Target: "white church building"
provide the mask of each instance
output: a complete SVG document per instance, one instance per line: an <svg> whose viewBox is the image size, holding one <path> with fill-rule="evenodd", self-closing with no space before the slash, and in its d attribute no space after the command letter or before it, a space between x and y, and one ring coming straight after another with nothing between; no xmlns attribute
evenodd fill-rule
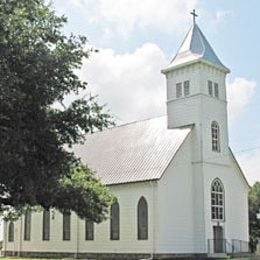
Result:
<svg viewBox="0 0 260 260"><path fill-rule="evenodd" d="M91 167L116 196L118 202L112 205L110 214L107 220L99 224L80 219L73 213L64 215L56 211L47 211L35 213L28 212L15 223L5 223L3 248L5 255L44 257L71 257L107 259L138 259L189 258L205 259L213 255L224 256L228 254L248 251L248 193L250 188L229 146L227 112L226 85L225 80L229 69L222 64L198 26L194 21L181 46L168 67L161 71L166 76L167 99L167 116L140 121L119 126L88 136L85 144L75 148L75 153Z"/></svg>

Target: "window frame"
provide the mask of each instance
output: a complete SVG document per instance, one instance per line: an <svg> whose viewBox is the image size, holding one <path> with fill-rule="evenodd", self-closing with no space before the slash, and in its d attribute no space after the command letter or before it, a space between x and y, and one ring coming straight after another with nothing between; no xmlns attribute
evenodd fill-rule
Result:
<svg viewBox="0 0 260 260"><path fill-rule="evenodd" d="M88 219L85 219L85 240L88 241L93 241L94 239L94 222Z"/></svg>
<svg viewBox="0 0 260 260"><path fill-rule="evenodd" d="M182 82L178 82L177 84L176 82L176 99L182 98L183 94L182 91L183 93L182 88Z"/></svg>
<svg viewBox="0 0 260 260"><path fill-rule="evenodd" d="M219 123L218 125L217 121L212 121L211 126L211 135L212 151L215 152L219 152L221 151L220 146L220 132Z"/></svg>
<svg viewBox="0 0 260 260"><path fill-rule="evenodd" d="M208 80L208 92L209 96L213 97L213 82L210 80Z"/></svg>
<svg viewBox="0 0 260 260"><path fill-rule="evenodd" d="M12 222L11 221L8 225L8 242L14 242L14 223Z"/></svg>
<svg viewBox="0 0 260 260"><path fill-rule="evenodd" d="M30 241L31 237L31 213L30 209L27 209L24 216L24 241Z"/></svg>
<svg viewBox="0 0 260 260"><path fill-rule="evenodd" d="M224 222L225 220L225 193L224 186L222 182L219 178L216 178L212 181L211 186L211 220L214 221L219 221Z"/></svg>
<svg viewBox="0 0 260 260"><path fill-rule="evenodd" d="M184 97L191 95L190 94L190 82L191 81L188 80L184 81L183 86L184 89L183 90Z"/></svg>
<svg viewBox="0 0 260 260"><path fill-rule="evenodd" d="M120 207L118 202L116 202L112 204L110 210L110 240L120 240Z"/></svg>
<svg viewBox="0 0 260 260"><path fill-rule="evenodd" d="M138 240L148 240L149 234L149 217L148 204L146 199L142 196L139 200L138 202L137 209L137 236Z"/></svg>
<svg viewBox="0 0 260 260"><path fill-rule="evenodd" d="M219 84L215 82L214 85L214 96L217 98L219 98Z"/></svg>
<svg viewBox="0 0 260 260"><path fill-rule="evenodd" d="M42 240L45 241L49 241L50 239L50 210L43 209L45 210L43 210L42 219Z"/></svg>
<svg viewBox="0 0 260 260"><path fill-rule="evenodd" d="M63 236L63 241L70 241L71 239L71 213L70 211L67 211L63 212L63 234L62 238Z"/></svg>

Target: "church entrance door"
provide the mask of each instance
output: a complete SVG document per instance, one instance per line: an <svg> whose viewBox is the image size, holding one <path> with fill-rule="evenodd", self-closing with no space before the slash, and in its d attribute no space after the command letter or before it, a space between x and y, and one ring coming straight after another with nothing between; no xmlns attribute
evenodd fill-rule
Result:
<svg viewBox="0 0 260 260"><path fill-rule="evenodd" d="M219 226L215 226L213 227L214 239L214 252L217 253L224 253L225 243L223 232L223 227Z"/></svg>

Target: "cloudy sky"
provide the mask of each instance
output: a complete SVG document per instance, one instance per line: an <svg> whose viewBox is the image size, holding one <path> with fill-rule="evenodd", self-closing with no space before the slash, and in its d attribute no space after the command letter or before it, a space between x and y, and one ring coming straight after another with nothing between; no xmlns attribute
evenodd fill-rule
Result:
<svg viewBox="0 0 260 260"><path fill-rule="evenodd" d="M118 120L119 124L165 114L165 94L166 88L164 76L160 72L172 59L192 23L191 10L195 8L199 15L197 22L221 60L232 71L227 79L230 144L243 169L250 184L260 180L260 85L260 55L259 46L260 32L258 28L260 21L260 4L259 0L244 1L226 0L131 0L53 0L53 4L58 14L65 14L68 18L68 24L64 29L67 33L82 34L87 36L89 43L99 49L99 53L93 54L90 59L85 61L82 70L78 72L81 78L89 83L89 91L99 95L100 103L106 103L111 112Z"/></svg>

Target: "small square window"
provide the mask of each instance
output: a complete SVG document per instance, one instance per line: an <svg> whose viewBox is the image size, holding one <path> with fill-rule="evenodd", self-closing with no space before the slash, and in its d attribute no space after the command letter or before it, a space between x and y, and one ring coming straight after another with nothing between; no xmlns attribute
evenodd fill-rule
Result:
<svg viewBox="0 0 260 260"><path fill-rule="evenodd" d="M186 96L190 95L190 82L188 81L184 81L184 96Z"/></svg>
<svg viewBox="0 0 260 260"><path fill-rule="evenodd" d="M182 97L182 83L177 83L176 86L176 98L178 98Z"/></svg>
<svg viewBox="0 0 260 260"><path fill-rule="evenodd" d="M208 94L211 96L213 96L213 90L212 85L212 81L208 81Z"/></svg>
<svg viewBox="0 0 260 260"><path fill-rule="evenodd" d="M214 87L215 97L217 97L218 99L219 95L219 88L218 83L214 83Z"/></svg>

